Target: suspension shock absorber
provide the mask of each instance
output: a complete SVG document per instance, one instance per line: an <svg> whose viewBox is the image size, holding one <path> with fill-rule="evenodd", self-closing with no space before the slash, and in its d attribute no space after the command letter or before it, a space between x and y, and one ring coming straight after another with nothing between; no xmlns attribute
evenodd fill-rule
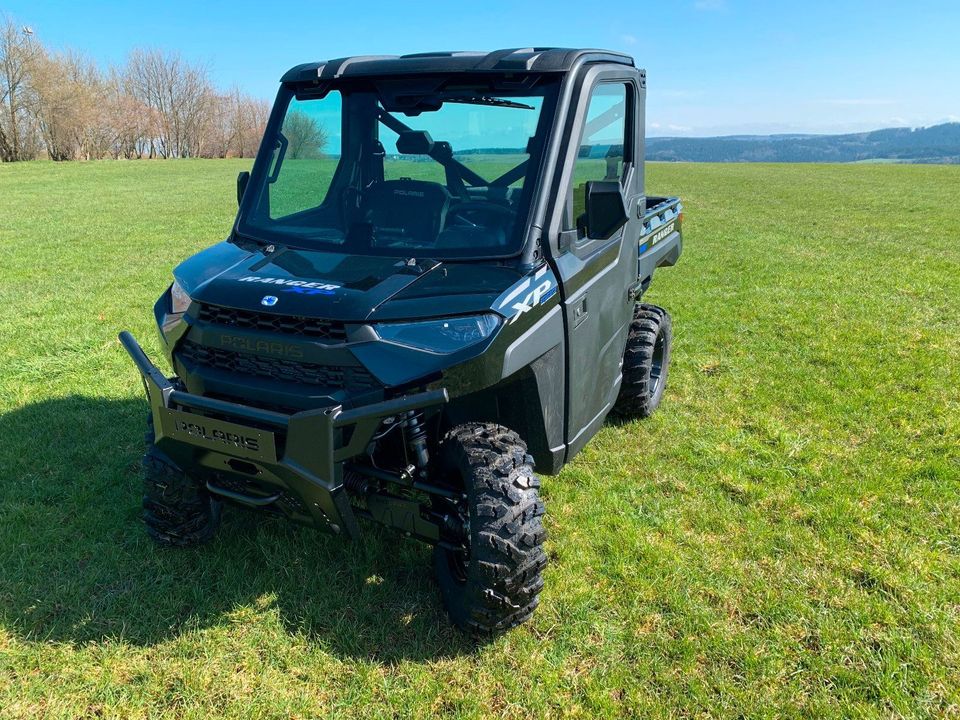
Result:
<svg viewBox="0 0 960 720"><path fill-rule="evenodd" d="M352 469L346 468L343 474L343 483L348 492L357 496L364 496L370 489L370 479Z"/></svg>
<svg viewBox="0 0 960 720"><path fill-rule="evenodd" d="M405 415L404 428L409 445L413 454L416 466L421 474L425 474L429 461L429 455L427 445L427 434L424 425L422 412L408 411Z"/></svg>

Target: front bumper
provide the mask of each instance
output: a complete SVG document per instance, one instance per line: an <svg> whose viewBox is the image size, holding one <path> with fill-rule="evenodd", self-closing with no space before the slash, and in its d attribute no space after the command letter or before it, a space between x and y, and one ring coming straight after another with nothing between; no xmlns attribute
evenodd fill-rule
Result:
<svg viewBox="0 0 960 720"><path fill-rule="evenodd" d="M256 508L281 504L289 514L332 533L356 537L360 532L343 483L343 462L364 453L384 419L406 412L441 406L449 400L446 389L423 392L347 410L338 405L289 415L197 395L178 389L149 359L130 333L123 331L118 338L141 374L153 419L156 446L184 470L206 470L208 476L233 476L255 481L260 491L254 494L229 489L209 481L209 490L230 500Z"/></svg>

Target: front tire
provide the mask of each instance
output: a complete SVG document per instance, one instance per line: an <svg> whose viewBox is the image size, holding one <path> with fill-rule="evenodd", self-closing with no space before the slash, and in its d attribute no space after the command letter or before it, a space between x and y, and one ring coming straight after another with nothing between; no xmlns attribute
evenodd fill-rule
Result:
<svg viewBox="0 0 960 720"><path fill-rule="evenodd" d="M452 622L458 627L476 636L489 636L518 626L530 618L537 606L547 560L543 545L546 535L541 519L545 508L539 497L539 480L533 472L533 463L525 444L515 432L494 423L469 423L458 426L446 434L440 446L438 469L444 482L465 491L467 498L463 512L467 531L467 549L463 553L437 546L434 552L435 569L443 600Z"/></svg>
<svg viewBox="0 0 960 720"><path fill-rule="evenodd" d="M149 537L157 544L163 546L190 547L207 542L213 538L220 524L221 512L221 503L212 496L201 481L184 472L155 448L152 416L148 421L148 431L146 435L147 450L142 459L144 491L143 502L143 518Z"/></svg>
<svg viewBox="0 0 960 720"><path fill-rule="evenodd" d="M636 306L629 331L623 359L622 381L618 397L613 409L614 414L624 419L649 417L658 407L662 399L667 380L672 346L672 321L666 310L655 305L641 304Z"/></svg>

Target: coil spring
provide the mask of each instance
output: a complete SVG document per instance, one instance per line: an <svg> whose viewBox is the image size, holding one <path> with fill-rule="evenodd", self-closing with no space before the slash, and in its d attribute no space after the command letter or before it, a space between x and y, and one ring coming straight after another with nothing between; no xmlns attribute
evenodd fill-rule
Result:
<svg viewBox="0 0 960 720"><path fill-rule="evenodd" d="M344 486L348 493L359 496L365 495L369 489L369 479L358 473L350 470L344 470L343 479Z"/></svg>
<svg viewBox="0 0 960 720"><path fill-rule="evenodd" d="M418 469L425 471L429 463L429 455L427 447L427 435L424 425L422 412L413 411L409 411L406 415L404 422L404 427L407 439L415 459L415 463Z"/></svg>

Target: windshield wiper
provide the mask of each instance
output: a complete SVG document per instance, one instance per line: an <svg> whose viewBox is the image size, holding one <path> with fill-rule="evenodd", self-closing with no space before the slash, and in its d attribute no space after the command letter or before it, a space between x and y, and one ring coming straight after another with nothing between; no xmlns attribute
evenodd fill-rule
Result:
<svg viewBox="0 0 960 720"><path fill-rule="evenodd" d="M478 96L476 97L452 98L444 98L443 103L453 103L505 107L522 109L535 110L533 106L499 98L484 96Z"/></svg>

